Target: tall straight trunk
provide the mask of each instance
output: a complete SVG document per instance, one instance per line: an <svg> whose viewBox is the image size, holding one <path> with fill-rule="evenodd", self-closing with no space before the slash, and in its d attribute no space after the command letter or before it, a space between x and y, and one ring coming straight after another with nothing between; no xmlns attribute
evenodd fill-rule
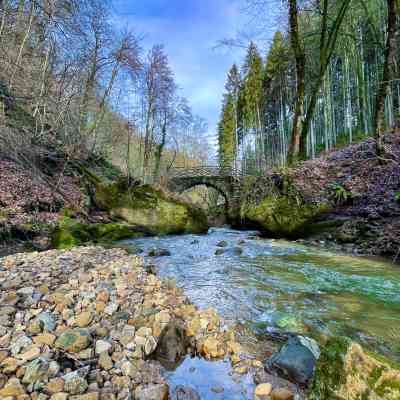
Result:
<svg viewBox="0 0 400 400"><path fill-rule="evenodd" d="M0 7L2 14L2 16L0 26L0 41L1 39L5 25L8 9L8 0L5 0L1 2Z"/></svg>
<svg viewBox="0 0 400 400"><path fill-rule="evenodd" d="M146 124L145 131L143 159L143 176L146 181L149 166L150 162L151 150L152 145L151 140L152 133L151 130L151 121L153 117L153 105L151 101L148 105L148 107L146 115Z"/></svg>
<svg viewBox="0 0 400 400"><path fill-rule="evenodd" d="M376 142L377 155L379 156L384 153L384 142L383 138L384 124L384 116L385 100L389 92L392 73L395 67L396 57L396 43L397 21L397 7L396 0L387 0L388 13L387 28L387 38L384 56L385 58L382 77L376 99L374 123L374 135Z"/></svg>
<svg viewBox="0 0 400 400"><path fill-rule="evenodd" d="M127 140L126 159L127 177L129 184L131 180L131 128L129 123L128 122L127 129Z"/></svg>
<svg viewBox="0 0 400 400"><path fill-rule="evenodd" d="M16 72L19 70L20 64L23 54L24 49L27 41L31 33L33 21L34 19L34 3L32 3L30 9L29 14L28 25L25 30L25 34L24 34L18 51L18 55L14 65L13 68L9 82L10 89L12 89ZM21 12L22 14L23 10L23 8Z"/></svg>
<svg viewBox="0 0 400 400"><path fill-rule="evenodd" d="M85 84L85 88L82 99L82 102L80 110L80 122L79 127L81 134L85 131L87 124L89 104L89 100L91 95L93 94L95 85L96 77L98 69L98 57L101 45L99 38L97 34L95 34L95 46L93 54L92 61L89 74Z"/></svg>
<svg viewBox="0 0 400 400"><path fill-rule="evenodd" d="M154 178L156 182L159 178L161 164L162 154L166 143L167 127L167 119L165 115L162 127L162 136L161 141L157 147L155 154L155 161Z"/></svg>
<svg viewBox="0 0 400 400"><path fill-rule="evenodd" d="M119 70L119 62L117 62L114 67L112 71L110 80L99 105L98 114L91 129L88 134L89 137L93 135L93 142L91 151L94 155L96 149L97 141L98 126L102 123L105 113L106 102L110 95L112 91L114 83L117 77Z"/></svg>
<svg viewBox="0 0 400 400"><path fill-rule="evenodd" d="M305 61L306 59L304 50L299 33L297 0L289 0L289 31L291 46L295 56L296 66L296 95L295 110L293 119L292 136L288 154L288 159L289 165L297 161L299 156L301 135L304 115L305 89Z"/></svg>
<svg viewBox="0 0 400 400"><path fill-rule="evenodd" d="M319 59L319 74L313 89L310 102L307 108L307 113L301 128L300 145L299 153L302 159L306 159L307 142L307 138L310 126L314 113L320 89L328 66L335 48L339 31L350 4L351 0L343 0L336 17L329 32L328 29L328 4L329 0L323 0L323 9L320 44Z"/></svg>

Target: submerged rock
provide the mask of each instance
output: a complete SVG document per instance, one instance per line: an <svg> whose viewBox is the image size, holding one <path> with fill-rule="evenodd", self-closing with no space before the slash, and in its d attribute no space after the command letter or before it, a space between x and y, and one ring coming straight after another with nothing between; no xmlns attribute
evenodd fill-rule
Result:
<svg viewBox="0 0 400 400"><path fill-rule="evenodd" d="M294 315L286 313L281 312L277 312L272 315L272 322L275 327L285 332L302 333L305 331L305 327L300 319Z"/></svg>
<svg viewBox="0 0 400 400"><path fill-rule="evenodd" d="M356 343L347 338L341 337L330 339L322 349L321 356L316 368L315 377L312 383L308 400L327 400L336 399L357 400L361 399L376 400L395 400L400 399L400 369L391 365L391 363L378 356L367 353Z"/></svg>
<svg viewBox="0 0 400 400"><path fill-rule="evenodd" d="M201 399L198 393L192 388L188 386L184 386L180 385L175 388L172 398L172 400L199 400Z"/></svg>
<svg viewBox="0 0 400 400"><path fill-rule="evenodd" d="M237 256L242 255L243 251L243 249L239 247L235 247L231 248L220 248L215 251L215 255L218 255Z"/></svg>
<svg viewBox="0 0 400 400"><path fill-rule="evenodd" d="M150 249L148 253L148 256L153 257L158 257L171 256L171 252L169 250L165 249L153 248L154 249Z"/></svg>
<svg viewBox="0 0 400 400"><path fill-rule="evenodd" d="M318 345L311 339L307 338L291 337L285 345L267 361L265 366L269 370L275 370L282 374L286 377L300 384L305 385L313 378L314 373L317 360L318 350Z"/></svg>

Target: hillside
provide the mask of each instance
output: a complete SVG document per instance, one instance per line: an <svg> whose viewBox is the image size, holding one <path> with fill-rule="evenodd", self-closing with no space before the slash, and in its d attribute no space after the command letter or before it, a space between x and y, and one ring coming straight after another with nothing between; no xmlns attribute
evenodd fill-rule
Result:
<svg viewBox="0 0 400 400"><path fill-rule="evenodd" d="M385 158L377 158L373 139L368 139L358 144L352 145L340 150L330 152L316 159L307 161L295 167L267 173L264 177L252 180L251 190L244 194L243 212L249 223L259 227L269 236L291 237L295 239L313 237L318 240L337 243L340 247L348 251L354 251L364 254L380 255L397 260L400 247L400 135L396 132L385 136L386 152ZM266 199L272 197L270 208L261 207ZM278 206L279 200L288 199L287 207ZM305 213L305 207L315 208L312 212ZM296 214L297 210L304 210L303 214ZM279 222L275 225L271 223L272 219ZM293 225L288 224L289 219Z"/></svg>

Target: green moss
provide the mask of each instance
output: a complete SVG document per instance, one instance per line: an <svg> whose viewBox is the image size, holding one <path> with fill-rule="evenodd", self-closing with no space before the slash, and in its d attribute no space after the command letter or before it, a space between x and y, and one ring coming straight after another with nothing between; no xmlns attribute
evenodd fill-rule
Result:
<svg viewBox="0 0 400 400"><path fill-rule="evenodd" d="M330 338L323 348L315 373L315 377L310 388L310 393L307 399L310 400L332 400L336 398L334 393L346 380L346 376L344 373L344 362L347 351L351 344L351 340L344 337Z"/></svg>
<svg viewBox="0 0 400 400"><path fill-rule="evenodd" d="M69 217L65 216L61 220L58 226L53 233L52 238L52 246L58 249L66 249L84 244L89 242L98 243L107 243L120 240L127 238L139 237L143 234L134 231L134 229L128 225L124 224L111 223L109 224L85 224L77 221Z"/></svg>
<svg viewBox="0 0 400 400"><path fill-rule="evenodd" d="M289 196L276 196L272 195L267 197L258 205L250 205L242 209L242 217L254 223L259 224L264 231L270 235L276 237L287 237L292 238L306 235L312 233L307 231L315 231L316 225L312 228L312 223L315 218L321 215L329 210L329 206L325 204L314 205L305 203L300 199Z"/></svg>
<svg viewBox="0 0 400 400"><path fill-rule="evenodd" d="M103 182L97 182L95 186L95 202L98 207L109 212L115 217L123 219L140 230L153 234L161 235L168 234L193 233L203 233L207 231L208 227L207 218L204 212L184 202L169 196L160 190L148 185L139 186L131 188L126 184L126 179L120 179L110 185Z"/></svg>
<svg viewBox="0 0 400 400"><path fill-rule="evenodd" d="M383 380L383 382L377 387L375 389L376 394L380 396L381 398L385 398L385 396L392 396L390 397L388 398L400 398L400 381L396 380L388 379L387 380ZM396 397L392 397L395 395L396 395Z"/></svg>
<svg viewBox="0 0 400 400"><path fill-rule="evenodd" d="M396 368L383 357L376 354L364 351L357 345L351 342L350 339L341 337L330 339L322 349L320 360L319 359L314 377L307 400L328 400L345 398L349 400L365 400L369 399L392 400L396 400L400 398L400 371Z"/></svg>

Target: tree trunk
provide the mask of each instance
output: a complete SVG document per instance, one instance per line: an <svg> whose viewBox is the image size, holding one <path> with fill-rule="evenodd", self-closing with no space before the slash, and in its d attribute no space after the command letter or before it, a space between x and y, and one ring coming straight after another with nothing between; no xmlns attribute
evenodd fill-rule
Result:
<svg viewBox="0 0 400 400"><path fill-rule="evenodd" d="M318 96L326 71L331 59L336 43L339 31L349 6L351 0L343 0L340 8L331 28L330 32L328 32L328 0L323 0L323 9L320 44L319 57L319 72L317 80L312 92L310 103L308 107L304 121L301 128L300 145L299 154L301 159L307 159L307 139L309 130L314 113Z"/></svg>
<svg viewBox="0 0 400 400"><path fill-rule="evenodd" d="M289 30L291 46L295 56L296 64L296 78L297 82L295 111L293 119L292 136L288 154L288 162L291 164L297 161L299 156L301 135L304 115L305 89L305 54L303 46L300 39L298 23L298 15L297 0L289 0Z"/></svg>
<svg viewBox="0 0 400 400"><path fill-rule="evenodd" d="M385 99L389 92L392 73L395 66L396 48L397 15L397 9L396 0L387 0L388 10L387 33L387 38L385 50L385 62L381 81L378 93L376 99L374 123L374 132L376 143L377 156L384 154L384 142L383 138L384 126L384 117Z"/></svg>
<svg viewBox="0 0 400 400"><path fill-rule="evenodd" d="M151 149L152 145L151 140L152 133L151 132L151 121L153 117L153 105L151 100L148 106L146 118L145 136L144 143L143 168L143 177L145 182L147 182L147 178L149 165L150 163Z"/></svg>
<svg viewBox="0 0 400 400"><path fill-rule="evenodd" d="M155 154L155 162L154 179L156 183L159 178L160 170L162 154L166 143L167 125L166 116L165 118L162 127L162 138L160 143L157 147Z"/></svg>
<svg viewBox="0 0 400 400"><path fill-rule="evenodd" d="M100 49L101 44L99 38L97 34L95 34L95 46L90 71L85 85L80 112L80 122L79 127L81 135L83 134L86 129L87 125L88 115L89 102L90 98L94 91L95 84L98 68L98 56Z"/></svg>

